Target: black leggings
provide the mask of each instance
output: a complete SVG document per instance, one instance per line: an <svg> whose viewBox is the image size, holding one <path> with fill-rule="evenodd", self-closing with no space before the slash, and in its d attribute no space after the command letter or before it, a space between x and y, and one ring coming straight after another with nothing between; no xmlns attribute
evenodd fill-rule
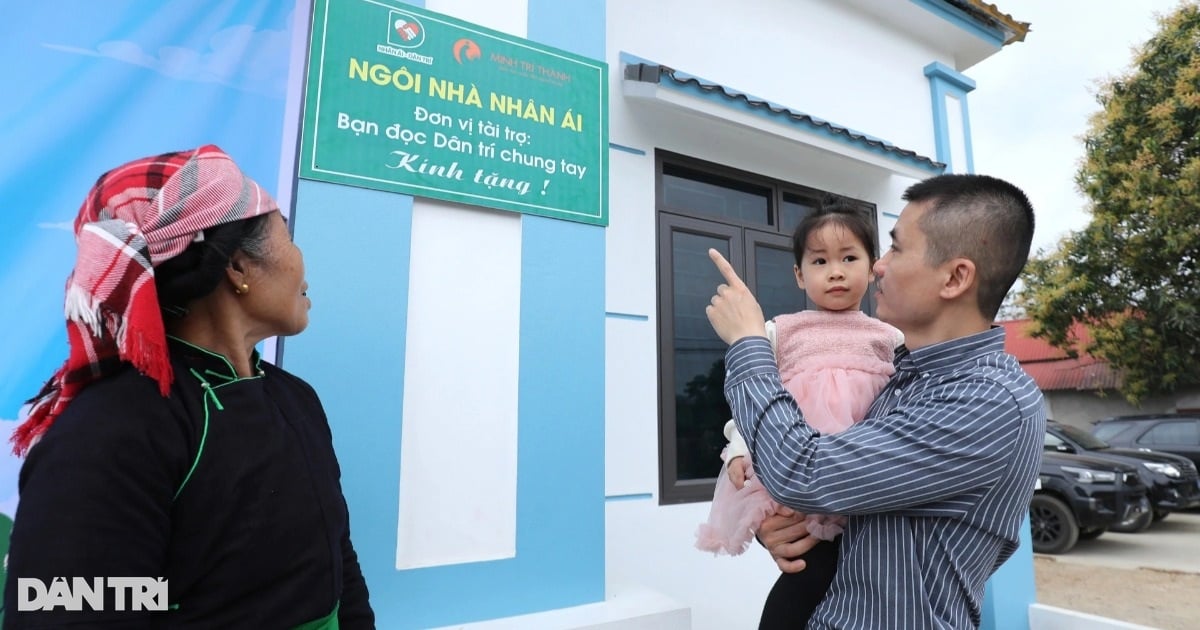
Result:
<svg viewBox="0 0 1200 630"><path fill-rule="evenodd" d="M840 536L833 541L821 541L801 557L806 561L806 568L798 573L782 573L769 593L765 602L758 630L800 630L806 627L811 616L824 597L836 573Z"/></svg>

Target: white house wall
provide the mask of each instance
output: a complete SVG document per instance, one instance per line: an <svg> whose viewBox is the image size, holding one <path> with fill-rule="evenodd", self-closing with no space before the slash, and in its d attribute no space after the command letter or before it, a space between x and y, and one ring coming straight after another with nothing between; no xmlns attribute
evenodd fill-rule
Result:
<svg viewBox="0 0 1200 630"><path fill-rule="evenodd" d="M657 333L652 319L614 317L610 315L606 323L606 366L605 495L613 500L646 500L654 490L658 475L657 374Z"/></svg>
<svg viewBox="0 0 1200 630"><path fill-rule="evenodd" d="M608 61L613 69L621 51L826 119L854 130L884 138L926 156L934 156L934 139L929 99L929 84L921 69L933 60L953 63L931 47L923 46L868 14L831 0L754 0L743 2L672 0L633 1L615 0L608 2ZM611 123L613 141L620 143L629 121L619 115L615 97ZM619 73L612 72L613 80L620 81Z"/></svg>
<svg viewBox="0 0 1200 630"><path fill-rule="evenodd" d="M396 568L405 569L511 558L516 556L518 412L521 300L521 215L432 201L414 202L405 366ZM454 496L462 511L445 510L445 496ZM470 357L469 367L463 366L463 357ZM470 466L445 464L466 461ZM463 387L464 375L472 386Z"/></svg>

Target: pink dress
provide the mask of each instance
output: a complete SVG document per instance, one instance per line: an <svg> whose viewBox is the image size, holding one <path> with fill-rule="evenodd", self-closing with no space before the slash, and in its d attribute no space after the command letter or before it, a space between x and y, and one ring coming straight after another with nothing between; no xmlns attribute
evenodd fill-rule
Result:
<svg viewBox="0 0 1200 630"><path fill-rule="evenodd" d="M874 399L894 372L893 360L895 348L903 337L898 330L861 312L802 311L775 318L775 350L782 382L796 401L807 424L824 435L841 432L863 418ZM745 551L762 521L778 506L754 475L751 460L747 454L747 482L742 489L735 489L723 466L717 481L709 519L698 529L696 546L702 550L737 555ZM809 514L806 523L811 534L823 540L831 540L842 531L845 516ZM731 454L728 447L721 455L727 464Z"/></svg>

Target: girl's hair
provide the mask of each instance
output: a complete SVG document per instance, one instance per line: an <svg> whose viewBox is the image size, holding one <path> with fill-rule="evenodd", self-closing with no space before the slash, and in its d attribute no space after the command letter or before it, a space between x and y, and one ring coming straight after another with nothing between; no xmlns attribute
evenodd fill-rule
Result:
<svg viewBox="0 0 1200 630"><path fill-rule="evenodd" d="M877 258L875 225L867 211L841 198L830 198L823 201L817 210L802 219L795 230L792 238L795 261L797 266L801 266L809 234L830 223L839 225L855 236L862 244L868 255L869 263L873 264Z"/></svg>
<svg viewBox="0 0 1200 630"><path fill-rule="evenodd" d="M220 282L234 252L240 249L253 259L260 259L264 256L268 222L271 212L247 219L226 223L204 230L202 240L191 243L185 251L155 267L155 281L160 307L165 316L179 317L187 314L187 306L191 301L206 296L215 290Z"/></svg>

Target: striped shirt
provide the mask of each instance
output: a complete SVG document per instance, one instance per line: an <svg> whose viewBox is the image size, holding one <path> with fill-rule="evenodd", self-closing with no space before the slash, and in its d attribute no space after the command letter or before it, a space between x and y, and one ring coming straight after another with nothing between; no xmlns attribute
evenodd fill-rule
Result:
<svg viewBox="0 0 1200 630"><path fill-rule="evenodd" d="M1042 451L1045 417L1041 393L1012 356L1003 353L1004 329L995 329L911 351L901 345L895 358L896 372L872 405L865 419L840 434L820 435L808 427L779 376L771 346L764 337L750 337L735 342L727 352L726 395L739 430L746 439L761 483L781 503L802 512L847 514L850 518L841 543L840 564L830 591L810 621L809 628L919 629L979 627L985 581L1018 547L1018 534L1031 498Z"/></svg>

